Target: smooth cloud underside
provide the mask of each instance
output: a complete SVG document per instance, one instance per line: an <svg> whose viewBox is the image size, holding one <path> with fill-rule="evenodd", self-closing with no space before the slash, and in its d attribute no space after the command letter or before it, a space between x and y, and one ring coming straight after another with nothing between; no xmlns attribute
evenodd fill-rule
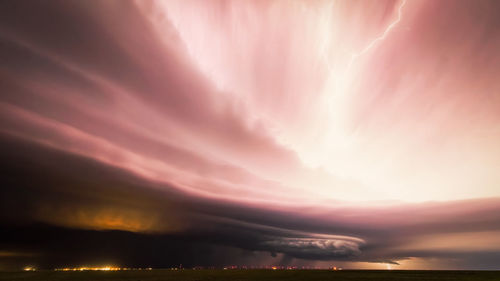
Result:
<svg viewBox="0 0 500 281"><path fill-rule="evenodd" d="M493 11L499 8L495 1L406 1L322 1L314 2L170 1L164 2L124 1L8 1L0 2L0 141L2 174L1 221L6 230L1 236L0 269L33 260L47 267L69 263L117 262L163 266L172 264L203 265L238 263L328 264L334 260L352 267L362 266L363 262L400 264L401 268L495 268L500 256L497 237L500 231L499 146L499 82L500 57L496 53L500 45L500 22ZM99 260L93 254L104 241L112 241ZM76 254L70 259L64 258L68 247ZM37 239L24 236L26 232L38 232ZM53 242L53 236L67 237L59 244Z"/></svg>

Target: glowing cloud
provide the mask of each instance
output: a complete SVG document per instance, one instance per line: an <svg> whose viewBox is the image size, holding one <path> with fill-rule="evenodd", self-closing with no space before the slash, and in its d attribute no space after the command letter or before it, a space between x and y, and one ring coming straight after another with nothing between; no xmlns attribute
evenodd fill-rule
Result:
<svg viewBox="0 0 500 281"><path fill-rule="evenodd" d="M498 81L500 65L500 33L497 2L388 0L360 1L211 1L173 0L169 1L57 1L43 2L7 1L0 3L0 77L2 82L0 100L0 137L3 169L2 212L11 221L48 224L54 227L100 233L117 231L132 235L184 233L190 239L219 245L248 251L273 252L272 258L325 261L355 259L359 267L370 265L412 268L411 260L428 267L430 258L449 259L454 249L466 261L468 254L485 255L489 242L498 244L500 180L500 85ZM5 253L24 252L8 248ZM75 230L74 237L86 236Z"/></svg>

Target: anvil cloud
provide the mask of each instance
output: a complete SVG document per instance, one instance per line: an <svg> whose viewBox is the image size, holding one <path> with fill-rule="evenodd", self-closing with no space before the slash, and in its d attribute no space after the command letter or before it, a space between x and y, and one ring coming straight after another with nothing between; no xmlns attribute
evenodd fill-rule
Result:
<svg viewBox="0 0 500 281"><path fill-rule="evenodd" d="M0 1L0 148L2 155L1 223L5 230L0 250L0 269L21 266L28 262L47 267L105 262L167 266L180 263L188 265L259 264L331 265L374 268L391 264L400 268L497 268L500 257L500 172L500 82L500 24L497 1L440 1L410 0L388 1L60 1ZM76 241L87 241L95 247L73 246L74 258L65 250ZM114 240L105 250L97 248L98 243ZM54 235L67 238L59 244L53 242ZM129 243L135 246L123 250L119 243ZM18 233L37 232L33 239Z"/></svg>

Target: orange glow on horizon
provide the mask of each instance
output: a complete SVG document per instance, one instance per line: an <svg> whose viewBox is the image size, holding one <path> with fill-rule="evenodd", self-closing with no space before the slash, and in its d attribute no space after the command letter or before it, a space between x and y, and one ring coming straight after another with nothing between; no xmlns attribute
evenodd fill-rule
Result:
<svg viewBox="0 0 500 281"><path fill-rule="evenodd" d="M57 268L53 270L55 271L117 271L136 270L152 270L152 268L124 268L113 266L105 266L101 267L84 267L64 268Z"/></svg>

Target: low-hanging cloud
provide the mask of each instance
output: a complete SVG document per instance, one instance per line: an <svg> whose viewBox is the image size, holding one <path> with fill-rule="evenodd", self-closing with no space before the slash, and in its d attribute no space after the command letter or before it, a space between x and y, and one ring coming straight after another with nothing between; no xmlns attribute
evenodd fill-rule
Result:
<svg viewBox="0 0 500 281"><path fill-rule="evenodd" d="M314 260L317 259L321 260L353 258L361 253L359 248L363 241L337 238L293 238L286 237L262 242L262 246L274 253L279 252L295 258L310 259Z"/></svg>
<svg viewBox="0 0 500 281"><path fill-rule="evenodd" d="M500 42L496 1L481 1L478 5L465 1L424 1L322 2L269 1L265 3L209 1L204 2L174 1L151 3L140 1L54 1L0 1L0 149L1 181L0 198L1 248L3 253L32 253L12 262L7 254L0 257L0 266L37 262L48 268L67 263L105 262L150 263L157 266L237 263L322 262L337 261L404 264L414 258L447 260L450 267L494 268L500 252L495 236L500 230L500 205L498 187L498 107L496 75ZM402 17L384 39L351 63L351 58L386 30L397 18L400 9Z"/></svg>

